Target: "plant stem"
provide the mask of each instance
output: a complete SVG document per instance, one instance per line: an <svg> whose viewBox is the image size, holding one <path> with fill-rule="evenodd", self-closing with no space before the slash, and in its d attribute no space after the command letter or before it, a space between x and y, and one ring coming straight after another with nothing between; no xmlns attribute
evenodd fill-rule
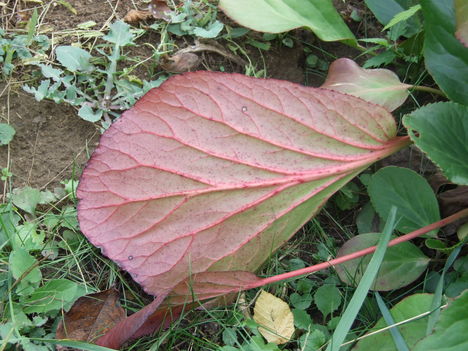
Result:
<svg viewBox="0 0 468 351"><path fill-rule="evenodd" d="M351 260L357 258L373 253L376 249L376 245L368 248L321 263L312 266L262 279L249 286L249 288L255 288L287 279L294 278L307 274L310 274ZM439 221L397 238L390 241L388 247L394 246L400 243L405 242L418 237L422 235L451 223L457 220L468 216L468 208L456 213Z"/></svg>
<svg viewBox="0 0 468 351"><path fill-rule="evenodd" d="M415 85L414 85L411 87L415 90L422 91L430 93L436 94L445 98L448 99L448 98L445 93L438 89L433 88L425 86Z"/></svg>

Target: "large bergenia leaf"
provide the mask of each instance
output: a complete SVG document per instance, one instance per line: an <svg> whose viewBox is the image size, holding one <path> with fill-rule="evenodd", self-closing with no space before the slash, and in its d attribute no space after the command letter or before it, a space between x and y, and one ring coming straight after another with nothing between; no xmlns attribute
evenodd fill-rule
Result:
<svg viewBox="0 0 468 351"><path fill-rule="evenodd" d="M396 127L392 116L384 109L355 97L324 89L310 88L283 81L257 79L235 74L196 72L172 77L159 88L151 90L104 133L82 176L78 189L80 226L84 234L109 257L125 269L152 295L166 294L176 286L188 285L195 276L206 297L226 292L235 283L256 278L235 271L254 271L317 211L327 198L371 163L393 152L407 144L407 138L396 138ZM209 290L222 280L223 287L212 295Z"/></svg>

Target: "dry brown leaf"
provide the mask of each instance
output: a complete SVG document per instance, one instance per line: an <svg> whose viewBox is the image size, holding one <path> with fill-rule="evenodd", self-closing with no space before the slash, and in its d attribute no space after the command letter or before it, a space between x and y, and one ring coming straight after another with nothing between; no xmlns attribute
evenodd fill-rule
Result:
<svg viewBox="0 0 468 351"><path fill-rule="evenodd" d="M170 57L163 59L161 63L161 68L169 72L180 73L192 71L197 68L200 63L200 59L196 54L188 52L178 52Z"/></svg>
<svg viewBox="0 0 468 351"><path fill-rule="evenodd" d="M124 16L124 21L131 24L135 24L153 17L153 15L151 11L145 11L132 9Z"/></svg>
<svg viewBox="0 0 468 351"><path fill-rule="evenodd" d="M162 19L166 21L170 21L170 17L165 13L170 12L171 12L171 10L167 4L167 0L152 0L152 1L150 5L150 11L155 19Z"/></svg>
<svg viewBox="0 0 468 351"><path fill-rule="evenodd" d="M84 296L78 299L74 304L70 311L65 314L57 329L56 336L57 339L69 339L83 341L92 342L112 327L121 320L125 318L126 314L124 310L120 305L118 292L114 289L109 289L101 292Z"/></svg>
<svg viewBox="0 0 468 351"><path fill-rule="evenodd" d="M293 315L287 303L271 294L263 290L255 303L253 319L263 327L259 327L259 331L267 341L278 345L288 342L294 333L294 322Z"/></svg>

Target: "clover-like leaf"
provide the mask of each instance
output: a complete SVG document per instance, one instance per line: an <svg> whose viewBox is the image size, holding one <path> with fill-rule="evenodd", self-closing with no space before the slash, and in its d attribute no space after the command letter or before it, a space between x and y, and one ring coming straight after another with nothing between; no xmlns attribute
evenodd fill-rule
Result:
<svg viewBox="0 0 468 351"><path fill-rule="evenodd" d="M104 133L82 176L77 192L80 227L84 234L109 257L125 269L150 293L156 295L166 294L176 286L180 287L176 295L184 295L183 287L197 286L195 293L203 287L204 298L229 292L239 280L253 282L256 276L240 276L238 271L253 272L310 218L315 214L330 196L371 163L399 149L408 143L408 139L396 137L396 127L393 117L382 107L368 103L355 97L324 89L310 88L283 81L257 79L235 74L196 72L172 77L159 87L150 91Z"/></svg>
<svg viewBox="0 0 468 351"><path fill-rule="evenodd" d="M408 90L411 86L400 82L398 75L387 69L365 69L356 64L353 60L345 58L341 58L331 63L326 81L321 87L353 95L373 103L381 105L391 112L404 103L409 94Z"/></svg>

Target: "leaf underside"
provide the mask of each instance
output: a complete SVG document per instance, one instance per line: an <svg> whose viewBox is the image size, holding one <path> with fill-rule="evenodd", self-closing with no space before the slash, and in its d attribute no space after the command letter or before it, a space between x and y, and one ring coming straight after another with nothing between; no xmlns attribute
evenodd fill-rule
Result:
<svg viewBox="0 0 468 351"><path fill-rule="evenodd" d="M270 255L296 232L321 206L336 191L371 163L397 150L407 143L406 138L397 138L394 118L383 108L366 102L358 98L323 89L310 88L283 81L258 79L236 74L197 72L172 77L159 88L150 91L104 133L82 176L78 189L78 213L81 229L91 242L128 272L149 294L160 295L174 289L175 295L190 295L194 285L205 298L231 292L234 285L247 287L258 279L252 274Z"/></svg>

